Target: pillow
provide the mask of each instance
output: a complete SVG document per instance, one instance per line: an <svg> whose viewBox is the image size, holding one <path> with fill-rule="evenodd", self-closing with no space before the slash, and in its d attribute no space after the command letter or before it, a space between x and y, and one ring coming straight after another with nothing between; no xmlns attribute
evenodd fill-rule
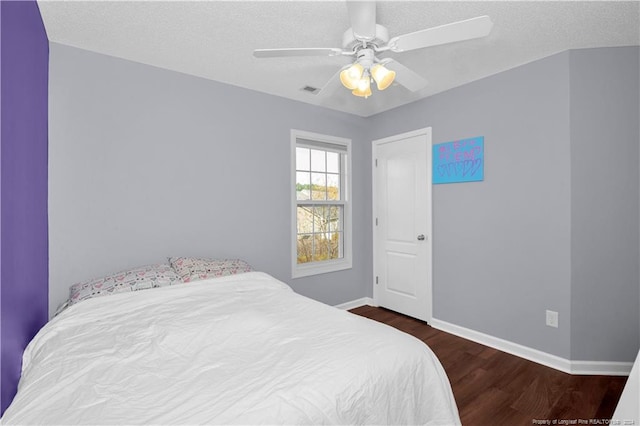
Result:
<svg viewBox="0 0 640 426"><path fill-rule="evenodd" d="M245 261L238 259L225 259L219 260L215 259L184 257L171 257L169 261L174 270L184 282L189 282L211 278L224 276L253 271L253 268Z"/></svg>
<svg viewBox="0 0 640 426"><path fill-rule="evenodd" d="M124 292L136 291L150 288L163 287L183 282L169 264L156 264L123 271L104 277L78 283L70 287L70 295L67 307L84 300Z"/></svg>

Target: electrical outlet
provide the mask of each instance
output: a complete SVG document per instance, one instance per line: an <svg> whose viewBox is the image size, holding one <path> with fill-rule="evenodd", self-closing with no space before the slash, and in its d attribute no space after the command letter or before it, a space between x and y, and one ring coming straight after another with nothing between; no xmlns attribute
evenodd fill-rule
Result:
<svg viewBox="0 0 640 426"><path fill-rule="evenodd" d="M558 328L558 312L554 311L546 310L546 325L551 327Z"/></svg>

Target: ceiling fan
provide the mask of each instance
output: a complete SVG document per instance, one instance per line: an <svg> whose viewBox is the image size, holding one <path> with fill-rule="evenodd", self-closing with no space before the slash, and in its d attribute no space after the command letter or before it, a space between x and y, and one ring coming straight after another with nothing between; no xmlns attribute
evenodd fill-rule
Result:
<svg viewBox="0 0 640 426"><path fill-rule="evenodd" d="M394 80L411 91L418 91L427 85L427 80L413 71L391 58L378 59L377 55L387 52L403 52L455 42L484 37L490 33L493 24L489 16L481 16L390 38L386 28L376 23L376 1L347 1L348 10L351 26L343 35L342 48L300 48L256 49L253 54L257 58L309 56L351 56L355 58L352 64L347 65L338 71L339 79L345 87L352 91L353 95L367 98L371 93L371 84L374 80L379 90L385 90ZM392 69L386 67L390 64Z"/></svg>

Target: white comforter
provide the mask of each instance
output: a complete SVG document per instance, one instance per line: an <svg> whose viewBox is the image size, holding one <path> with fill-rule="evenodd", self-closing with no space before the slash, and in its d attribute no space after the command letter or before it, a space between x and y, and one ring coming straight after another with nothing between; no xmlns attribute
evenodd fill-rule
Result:
<svg viewBox="0 0 640 426"><path fill-rule="evenodd" d="M423 424L445 425L459 424L459 417L448 380L438 360L423 342L392 328L331 307L296 294L288 286L264 273L252 272L244 274L182 285L91 299L72 306L48 323L31 342L24 353L23 370L18 393L2 419L3 424Z"/></svg>

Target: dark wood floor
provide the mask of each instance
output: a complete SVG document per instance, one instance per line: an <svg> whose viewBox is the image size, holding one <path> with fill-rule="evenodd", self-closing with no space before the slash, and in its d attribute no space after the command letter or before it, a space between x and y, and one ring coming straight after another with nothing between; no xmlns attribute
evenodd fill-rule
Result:
<svg viewBox="0 0 640 426"><path fill-rule="evenodd" d="M365 306L351 310L353 313L385 323L412 335L427 343L440 360L450 380L463 425L533 425L535 420L558 420L557 424L563 424L560 420L586 421L596 425L592 420L607 420L611 418L626 381L626 377L603 376L580 376L568 374L435 329L423 322L382 308Z"/></svg>

